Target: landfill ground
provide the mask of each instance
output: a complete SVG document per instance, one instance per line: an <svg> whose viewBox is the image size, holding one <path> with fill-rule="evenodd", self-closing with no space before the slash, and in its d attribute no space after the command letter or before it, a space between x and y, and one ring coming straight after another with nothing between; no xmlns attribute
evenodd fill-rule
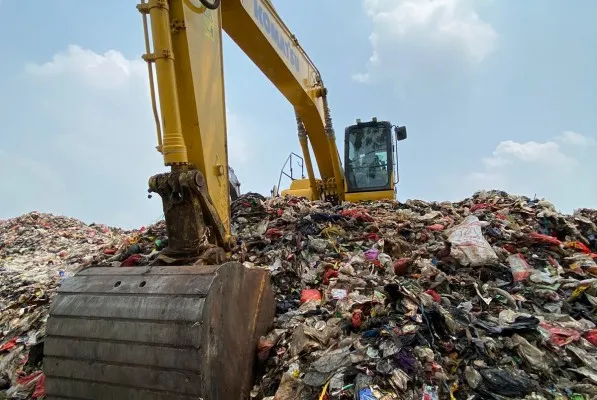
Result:
<svg viewBox="0 0 597 400"><path fill-rule="evenodd" d="M339 399L371 400L376 399L597 399L597 210L580 209L569 215L559 214L549 202L494 191L478 193L458 203L428 203L411 199L403 203L389 201L336 205L297 198L265 198L256 194L246 194L232 204L233 230L239 244L230 257L245 264L270 269L276 299L276 317L272 331L257 342L258 374L251 396L255 399L284 400ZM61 280L90 265L129 266L150 264L167 244L164 222L134 231L85 224L70 218L34 212L0 223L0 399L44 398L45 394L42 368L45 325L50 303Z"/></svg>

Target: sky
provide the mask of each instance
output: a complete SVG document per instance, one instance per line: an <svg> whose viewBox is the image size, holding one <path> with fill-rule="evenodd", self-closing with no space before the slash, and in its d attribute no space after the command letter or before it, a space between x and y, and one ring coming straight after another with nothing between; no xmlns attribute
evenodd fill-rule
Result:
<svg viewBox="0 0 597 400"><path fill-rule="evenodd" d="M399 202L410 198L458 201L481 189L495 189L549 200L564 213L580 207L597 207L597 73L597 26L592 22L597 9L595 0L558 1L454 0L273 0L277 10L318 67L326 85L339 148L342 155L344 127L374 117L408 127L408 139L399 143ZM147 178L165 169L156 146L155 128L149 100L142 23L133 0L105 0L97 4L79 0L54 0L51 7L37 7L38 0L0 0L0 122L0 220L35 210L71 216L85 221L136 229L162 218L160 197L147 198ZM224 56L230 162L242 184L241 190L267 194L278 181L281 167L290 152L300 153L293 108L227 36L224 42Z"/></svg>

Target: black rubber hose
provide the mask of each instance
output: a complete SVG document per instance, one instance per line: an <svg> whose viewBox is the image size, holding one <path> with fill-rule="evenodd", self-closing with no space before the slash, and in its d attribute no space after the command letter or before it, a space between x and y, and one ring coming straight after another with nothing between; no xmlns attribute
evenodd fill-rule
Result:
<svg viewBox="0 0 597 400"><path fill-rule="evenodd" d="M200 1L204 7L205 6L207 9L214 10L215 10L220 6L221 0L212 0L214 1L210 3L208 0L200 0Z"/></svg>

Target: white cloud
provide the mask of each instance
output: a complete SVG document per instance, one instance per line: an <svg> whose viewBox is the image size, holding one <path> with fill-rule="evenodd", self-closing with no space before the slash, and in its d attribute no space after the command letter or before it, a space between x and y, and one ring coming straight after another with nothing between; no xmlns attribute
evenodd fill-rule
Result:
<svg viewBox="0 0 597 400"><path fill-rule="evenodd" d="M366 67L366 72L356 74L352 77L359 82L367 82L388 77L406 82L416 76L422 74L447 72L455 67L475 65L483 61L496 47L498 35L490 24L481 19L473 7L473 0L363 0L364 10L373 24L373 31L370 37L372 52Z"/></svg>
<svg viewBox="0 0 597 400"><path fill-rule="evenodd" d="M564 144L583 146L594 146L597 142L594 138L588 137L573 131L565 131L555 139Z"/></svg>
<svg viewBox="0 0 597 400"><path fill-rule="evenodd" d="M35 209L73 216L84 220L131 227L147 224L160 217L162 212L159 195L147 200L147 181L150 175L164 171L161 155L155 149L156 142L155 125L149 98L147 67L144 61L127 59L122 53L113 50L100 54L75 46L69 46L66 50L55 55L50 61L39 64L26 64L22 75L12 80L19 93L9 104L7 98L0 97L0 103L7 102L2 112L9 116L7 130L12 133L9 141L5 142L0 157L0 167L4 171L14 171L10 185L0 185L0 196L9 202L3 204L1 217L6 218ZM232 114L228 149L240 164L250 158L250 148L242 136L243 125L238 123Z"/></svg>
<svg viewBox="0 0 597 400"><path fill-rule="evenodd" d="M594 138L570 131L566 131L551 140L544 142L531 141L522 143L510 140L500 142L490 157L482 158L483 166L482 170L473 172L465 176L460 189L463 195L481 189L496 189L532 196L544 197L553 202L564 211L571 212L574 206L580 204L590 207L597 207L597 187L594 183L594 171L597 166L592 150L587 144L596 143Z"/></svg>
<svg viewBox="0 0 597 400"><path fill-rule="evenodd" d="M516 162L543 164L551 165L555 164L560 166L577 164L575 160L569 157L561 151L560 147L557 143L550 141L544 143L540 143L532 141L524 143L520 143L512 140L509 140L499 143L491 158L486 158L482 161L489 167L501 167L511 163Z"/></svg>

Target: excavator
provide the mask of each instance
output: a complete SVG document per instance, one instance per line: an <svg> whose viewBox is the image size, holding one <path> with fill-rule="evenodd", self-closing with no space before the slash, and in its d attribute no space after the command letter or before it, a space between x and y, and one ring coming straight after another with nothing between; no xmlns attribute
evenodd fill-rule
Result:
<svg viewBox="0 0 597 400"><path fill-rule="evenodd" d="M225 400L248 399L253 385L257 343L272 327L275 314L275 300L267 267L249 267L229 259L231 251L237 244L231 232L230 199L238 195L238 186L228 161L222 47L222 36L225 31L287 99L295 111L299 140L309 177L292 181L285 194L336 202L395 198L397 141L406 139L406 129L378 119L355 124L345 129L345 164L341 163L328 103L328 93L319 71L268 0L143 0L136 6L142 17L152 106L157 128L157 147L168 171L149 177L148 191L161 197L169 244L149 265L129 267L90 266L63 280L50 307L44 350L45 387L48 399L105 399L154 400L179 399ZM309 142L320 174L316 178L309 150Z"/></svg>

